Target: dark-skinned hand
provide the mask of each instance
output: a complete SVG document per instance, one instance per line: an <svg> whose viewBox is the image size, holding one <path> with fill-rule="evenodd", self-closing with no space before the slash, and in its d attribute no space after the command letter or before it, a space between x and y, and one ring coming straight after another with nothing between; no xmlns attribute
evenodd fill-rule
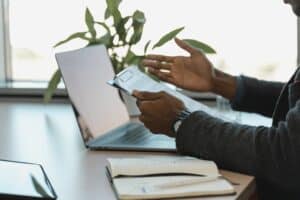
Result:
<svg viewBox="0 0 300 200"><path fill-rule="evenodd" d="M178 115L185 107L183 103L175 97L163 92L154 93L150 92L134 91L133 94L137 99L137 106L139 107L141 114L139 117L139 120L144 123L145 126L153 133L158 133L167 135L171 137L175 137L175 134L173 130L173 125Z"/></svg>
<svg viewBox="0 0 300 200"><path fill-rule="evenodd" d="M175 39L176 44L181 48L188 52L191 55L187 57L183 56L175 56L153 55L148 55L143 61L143 65L148 68L150 73L156 76L162 80L173 84L181 88L201 92L209 92L213 91L214 87L214 80L216 77L216 71L213 66L203 53L193 48L181 40Z"/></svg>

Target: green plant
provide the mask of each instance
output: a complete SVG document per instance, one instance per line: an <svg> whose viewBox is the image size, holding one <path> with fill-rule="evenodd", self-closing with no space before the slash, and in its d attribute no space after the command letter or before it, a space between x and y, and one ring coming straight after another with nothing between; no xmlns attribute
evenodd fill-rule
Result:
<svg viewBox="0 0 300 200"><path fill-rule="evenodd" d="M122 0L106 0L107 7L104 16L104 21L96 21L88 8L86 8L85 19L87 30L82 32L74 33L64 40L57 43L54 47L62 45L74 39L81 39L87 41L87 46L91 45L102 44L106 46L108 50L114 69L115 74L121 71L126 67L132 65L138 65L143 71L144 69L140 66L140 62L147 53L151 45L150 39L145 45L143 54L141 55L136 54L132 49L132 47L138 44L141 40L146 19L144 14L142 11L136 10L132 15L123 17L119 9L119 6ZM49 102L61 79L61 74L58 69L54 74L49 82L48 87L44 95L44 101ZM156 43L151 47L154 49L162 46L178 35L185 27L181 27L172 31L165 35ZM200 50L205 53L216 53L214 49L203 43L193 39L185 39L184 41L195 48ZM118 49L122 49L124 53L123 54L119 53Z"/></svg>

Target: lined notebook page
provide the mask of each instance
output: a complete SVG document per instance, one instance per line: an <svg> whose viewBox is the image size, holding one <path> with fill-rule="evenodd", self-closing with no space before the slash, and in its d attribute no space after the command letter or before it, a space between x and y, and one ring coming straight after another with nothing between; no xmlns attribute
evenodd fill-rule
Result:
<svg viewBox="0 0 300 200"><path fill-rule="evenodd" d="M120 175L131 176L149 175L162 174L182 173L199 175L212 176L219 176L218 168L214 162L210 161L203 160L190 157L174 156L162 156L158 157L152 157L130 158L114 158L108 159L109 164L108 167L113 178Z"/></svg>
<svg viewBox="0 0 300 200"><path fill-rule="evenodd" d="M213 181L209 181L193 184L183 186L164 188L160 187L161 184L168 182L175 182L180 181L180 177L157 177L135 178L117 178L113 180L117 193L120 199L158 199L176 197L206 196L213 195L217 195L234 194L235 192L233 186L225 180L220 178Z"/></svg>

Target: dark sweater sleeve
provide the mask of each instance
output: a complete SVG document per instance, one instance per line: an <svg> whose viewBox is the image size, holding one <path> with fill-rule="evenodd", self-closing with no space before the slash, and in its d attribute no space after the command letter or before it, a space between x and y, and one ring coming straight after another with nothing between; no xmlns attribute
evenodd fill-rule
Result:
<svg viewBox="0 0 300 200"><path fill-rule="evenodd" d="M178 153L215 161L220 168L227 169L253 175L262 180L270 184L280 188L295 189L299 189L300 170L300 128L299 124L300 120L300 101L298 101L293 108L289 111L285 122L280 122L278 127L256 127L244 125L229 123L213 117L201 111L192 113L188 118L184 120L177 133L176 142Z"/></svg>
<svg viewBox="0 0 300 200"><path fill-rule="evenodd" d="M285 83L264 81L244 76L238 76L237 79L237 90L236 95L231 104L233 109L241 111L259 113L269 117L271 117L273 113L277 100Z"/></svg>
<svg viewBox="0 0 300 200"><path fill-rule="evenodd" d="M295 82L297 83L292 83L289 87L289 108L293 108L295 105L298 99L300 99L300 82Z"/></svg>

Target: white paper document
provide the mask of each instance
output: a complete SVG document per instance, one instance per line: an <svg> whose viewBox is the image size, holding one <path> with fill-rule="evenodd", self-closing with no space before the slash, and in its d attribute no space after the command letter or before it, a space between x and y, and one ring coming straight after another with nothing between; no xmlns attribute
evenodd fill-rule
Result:
<svg viewBox="0 0 300 200"><path fill-rule="evenodd" d="M231 120L227 119L218 112L203 104L190 98L171 88L161 82L156 81L140 70L136 66L132 66L127 68L115 76L114 80L113 80L108 83L117 87L130 94L135 90L141 91L156 92L164 91L181 100L189 111L192 112L200 110L205 112L213 116L218 117L225 120L229 121Z"/></svg>

